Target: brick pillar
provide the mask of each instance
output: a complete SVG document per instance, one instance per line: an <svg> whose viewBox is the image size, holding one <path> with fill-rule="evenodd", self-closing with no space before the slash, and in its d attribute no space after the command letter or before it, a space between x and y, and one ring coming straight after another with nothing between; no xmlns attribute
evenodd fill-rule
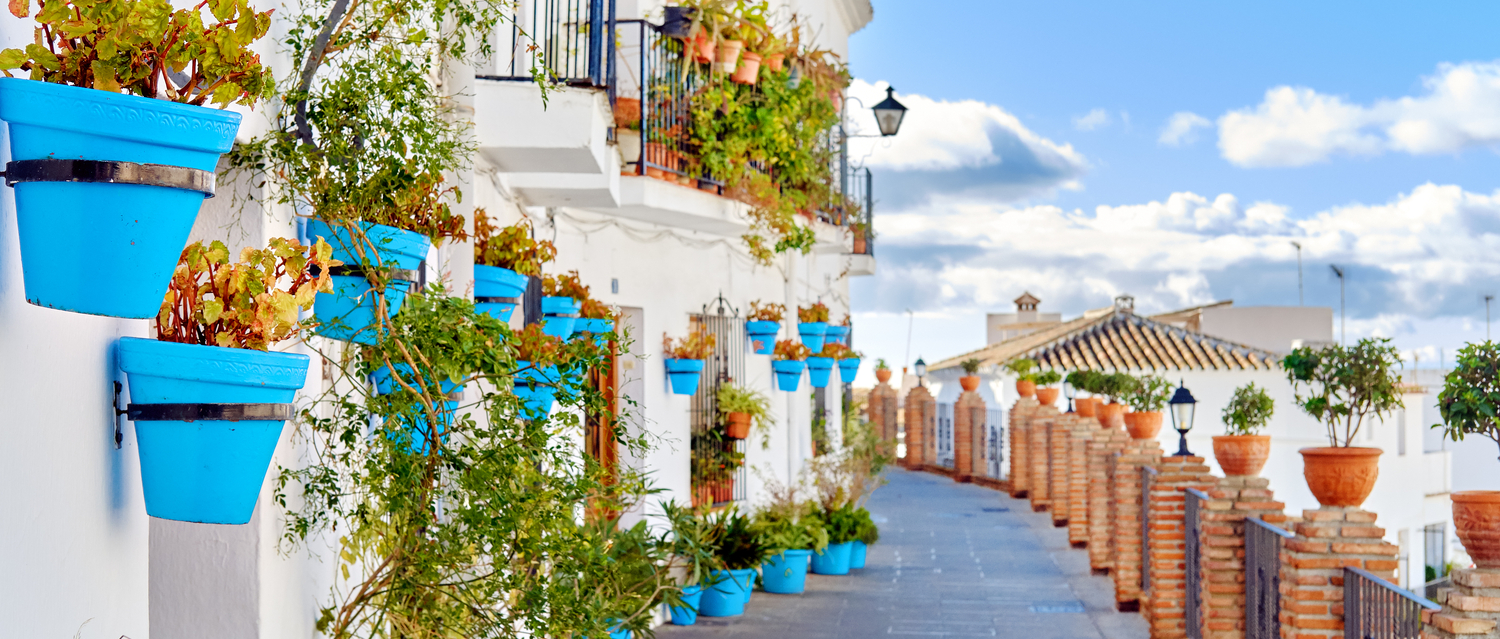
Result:
<svg viewBox="0 0 1500 639"><path fill-rule="evenodd" d="M895 441L898 432L897 417L898 394L896 390L887 383L879 383L871 392L868 398L866 410L869 421L874 425L874 430L883 441Z"/></svg>
<svg viewBox="0 0 1500 639"><path fill-rule="evenodd" d="M985 404L982 398L976 391L963 392L954 405L953 425L954 447L954 470L953 477L956 482L970 482L974 475L984 475L982 444L985 426Z"/></svg>
<svg viewBox="0 0 1500 639"><path fill-rule="evenodd" d="M1200 528L1201 542L1203 622L1205 639L1243 639L1245 630L1245 519L1256 516L1268 523L1281 525L1287 520L1282 503L1274 501L1268 478L1238 476L1218 479L1217 486L1207 492L1211 499L1203 505Z"/></svg>
<svg viewBox="0 0 1500 639"><path fill-rule="evenodd" d="M1281 566L1281 610L1282 634L1289 639L1329 639L1343 636L1343 566L1360 567L1384 579L1391 580L1398 565L1396 546L1383 541L1384 530L1374 525L1376 514L1356 508L1325 507L1314 510L1304 510L1303 521L1294 526L1295 538L1284 543Z"/></svg>
<svg viewBox="0 0 1500 639"><path fill-rule="evenodd" d="M1033 510L1038 512L1045 511L1051 504L1050 482L1051 432L1052 426L1058 417L1057 411L1050 407L1043 406L1036 409L1030 421L1029 461L1030 487L1030 497Z"/></svg>
<svg viewBox="0 0 1500 639"><path fill-rule="evenodd" d="M917 471L923 467L925 457L927 426L928 422L935 418L935 401L929 391L923 386L917 386L907 393L905 411L905 454L902 459L903 467Z"/></svg>
<svg viewBox="0 0 1500 639"><path fill-rule="evenodd" d="M1050 500L1050 510L1054 526L1059 527L1067 527L1071 508L1071 461L1070 453L1073 415L1059 414L1049 426L1049 447L1048 492Z"/></svg>
<svg viewBox="0 0 1500 639"><path fill-rule="evenodd" d="M1068 454L1069 465L1068 488L1069 502L1068 523L1069 541L1073 546L1081 548L1086 546L1088 541L1089 509L1089 447L1097 428L1090 427L1087 421L1077 417L1076 414L1067 414L1067 422L1070 428Z"/></svg>
<svg viewBox="0 0 1500 639"><path fill-rule="evenodd" d="M1141 596L1140 580L1141 570L1140 467L1144 465L1154 466L1161 457L1161 448L1155 440L1131 440L1112 461L1111 468L1110 512L1108 517L1111 527L1109 534L1110 551L1112 557L1111 574L1115 584L1117 607L1123 611L1136 609Z"/></svg>
<svg viewBox="0 0 1500 639"><path fill-rule="evenodd" d="M1031 415L1040 406L1035 399L1023 397L1015 402L1009 414L1009 433L1011 441L1009 467L1010 488L1012 497L1023 498L1029 496L1030 482L1029 466L1030 462L1030 437Z"/></svg>
<svg viewBox="0 0 1500 639"><path fill-rule="evenodd" d="M1206 492L1217 485L1217 478L1212 475L1200 456L1170 456L1163 458L1157 468L1159 473L1152 485L1149 504L1149 589L1141 599L1142 612L1150 625L1152 639L1179 639L1187 636L1185 620L1186 600L1186 564L1185 491L1191 488Z"/></svg>
<svg viewBox="0 0 1500 639"><path fill-rule="evenodd" d="M1093 432L1088 443L1086 476L1088 496L1087 536L1091 567L1096 571L1107 571L1112 568L1113 560L1110 540L1114 526L1110 515L1113 500L1111 477L1115 455L1121 452L1130 440L1126 432L1116 429L1101 429L1095 419L1079 417L1079 421Z"/></svg>
<svg viewBox="0 0 1500 639"><path fill-rule="evenodd" d="M1452 587L1441 589L1436 600L1444 608L1435 614L1424 613L1422 639L1495 639L1500 637L1497 621L1500 617L1500 569L1459 569L1451 573Z"/></svg>

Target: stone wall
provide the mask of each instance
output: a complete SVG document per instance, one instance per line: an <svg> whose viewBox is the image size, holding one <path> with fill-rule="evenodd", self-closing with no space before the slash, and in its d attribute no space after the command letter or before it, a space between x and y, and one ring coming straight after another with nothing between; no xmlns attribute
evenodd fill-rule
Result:
<svg viewBox="0 0 1500 639"><path fill-rule="evenodd" d="M1274 501L1268 479L1257 477L1229 477L1218 479L1216 486L1207 491L1210 498L1200 514L1200 556L1203 573L1201 588L1204 639L1242 639L1245 630L1245 520L1250 517L1258 517L1268 523L1279 525L1285 524L1284 504Z"/></svg>
<svg viewBox="0 0 1500 639"><path fill-rule="evenodd" d="M1156 466L1158 473L1151 485L1148 509L1148 554L1149 558L1148 589L1141 597L1141 611L1148 621L1153 639L1179 639L1187 636L1185 620L1186 602L1186 555L1187 551L1185 509L1188 488L1206 491L1217 484L1217 478L1211 474L1202 456L1167 456Z"/></svg>
<svg viewBox="0 0 1500 639"><path fill-rule="evenodd" d="M1424 615L1423 639L1495 639L1500 638L1497 622L1500 618L1500 570L1490 569L1461 569L1451 573L1452 587L1441 590L1437 598L1442 607L1440 613Z"/></svg>
<svg viewBox="0 0 1500 639"><path fill-rule="evenodd" d="M954 461L953 477L955 481L968 482L976 475L984 475L983 441L985 428L986 406L981 396L975 391L966 391L956 400L953 411Z"/></svg>
<svg viewBox="0 0 1500 639"><path fill-rule="evenodd" d="M901 461L904 467L914 470L920 470L925 463L925 453L927 446L928 425L935 420L936 403L929 391L923 386L917 386L907 393L905 409L905 453Z"/></svg>
<svg viewBox="0 0 1500 639"><path fill-rule="evenodd" d="M1330 639L1343 636L1344 580L1343 567L1350 566L1362 568L1383 579L1392 580L1398 564L1396 546L1383 541L1384 530L1375 526L1376 514L1356 508L1323 507L1304 511L1303 520L1294 526L1295 538L1284 542L1281 565L1281 616L1283 636L1289 639Z"/></svg>
<svg viewBox="0 0 1500 639"><path fill-rule="evenodd" d="M1009 414L1010 457L1009 461L1010 490L1012 497L1023 498L1029 495L1031 480L1029 469L1030 463L1031 415L1040 407L1034 399L1023 397L1015 402Z"/></svg>
<svg viewBox="0 0 1500 639"><path fill-rule="evenodd" d="M887 383L880 383L869 393L866 410L868 419L881 439L887 441L896 441L898 433L898 392Z"/></svg>
<svg viewBox="0 0 1500 639"><path fill-rule="evenodd" d="M1137 609L1141 594L1141 550L1142 546L1140 501L1141 491L1141 466L1156 466L1162 455L1160 444L1154 440L1131 440L1113 460L1111 466L1110 511L1108 517L1110 524L1111 575L1114 581L1117 606L1122 610Z"/></svg>
<svg viewBox="0 0 1500 639"><path fill-rule="evenodd" d="M1094 431L1088 442L1086 476L1088 499L1087 540L1091 566L1095 572L1103 572L1112 569L1111 535L1114 528L1110 517L1113 499L1111 479L1115 455L1121 452L1131 440L1123 430L1101 428L1096 419L1079 417L1080 421Z"/></svg>

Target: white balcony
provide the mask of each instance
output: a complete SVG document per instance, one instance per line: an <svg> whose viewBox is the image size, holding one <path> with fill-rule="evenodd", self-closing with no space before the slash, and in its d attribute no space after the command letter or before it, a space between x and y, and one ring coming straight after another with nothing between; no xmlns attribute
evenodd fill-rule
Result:
<svg viewBox="0 0 1500 639"><path fill-rule="evenodd" d="M846 256L848 263L848 268L847 272L849 276L872 276L876 274L876 261L873 255L865 254L850 254Z"/></svg>
<svg viewBox="0 0 1500 639"><path fill-rule="evenodd" d="M583 206L596 212L665 226L734 237L744 234L748 229L748 205L693 188L650 177L619 176L619 198L617 206Z"/></svg>
<svg viewBox="0 0 1500 639"><path fill-rule="evenodd" d="M476 80L475 111L476 135L480 154L501 173L508 188L529 205L544 206L610 207L619 202L619 155L607 137L613 121L607 95L603 90L560 86L549 88L545 105L538 85L529 81Z"/></svg>

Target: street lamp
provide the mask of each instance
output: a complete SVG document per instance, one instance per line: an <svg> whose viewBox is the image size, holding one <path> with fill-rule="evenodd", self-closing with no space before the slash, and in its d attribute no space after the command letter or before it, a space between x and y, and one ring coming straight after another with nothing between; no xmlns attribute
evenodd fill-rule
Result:
<svg viewBox="0 0 1500 639"><path fill-rule="evenodd" d="M914 364L914 370L919 379L919 386L924 386L925 378L927 371L927 366L924 360L919 357Z"/></svg>
<svg viewBox="0 0 1500 639"><path fill-rule="evenodd" d="M1173 456L1193 456L1187 446L1186 437L1193 425L1196 400L1180 381L1179 387L1169 401L1170 412L1175 430L1180 434L1180 440L1179 451Z"/></svg>
<svg viewBox="0 0 1500 639"><path fill-rule="evenodd" d="M1071 414L1074 413L1074 406L1073 401L1076 394L1076 389L1070 384L1064 381L1063 386L1063 391L1065 396L1068 401L1068 409L1067 413Z"/></svg>
<svg viewBox="0 0 1500 639"><path fill-rule="evenodd" d="M893 89L888 86L886 98L872 108L882 136L895 136L899 130L907 108L894 98Z"/></svg>

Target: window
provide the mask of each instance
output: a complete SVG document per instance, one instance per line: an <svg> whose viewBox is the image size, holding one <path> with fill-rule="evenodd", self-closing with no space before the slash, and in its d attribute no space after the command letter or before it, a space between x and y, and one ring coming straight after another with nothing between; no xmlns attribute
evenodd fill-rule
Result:
<svg viewBox="0 0 1500 639"><path fill-rule="evenodd" d="M744 378L747 344L743 317L721 314L692 314L692 329L703 327L716 336L715 354L705 362L702 382L691 400L691 476L694 505L710 505L744 499L748 475L744 466L745 440L735 440L724 436L724 428L719 424L716 396L719 385Z"/></svg>
<svg viewBox="0 0 1500 639"><path fill-rule="evenodd" d="M1397 419L1397 434L1398 438L1397 447L1398 456L1402 456L1406 455L1407 441L1407 436L1406 411L1403 409L1397 409L1396 413Z"/></svg>
<svg viewBox="0 0 1500 639"><path fill-rule="evenodd" d="M1446 555L1446 524L1442 522L1428 525L1423 528L1424 544L1425 582L1435 581L1446 575L1447 560Z"/></svg>

